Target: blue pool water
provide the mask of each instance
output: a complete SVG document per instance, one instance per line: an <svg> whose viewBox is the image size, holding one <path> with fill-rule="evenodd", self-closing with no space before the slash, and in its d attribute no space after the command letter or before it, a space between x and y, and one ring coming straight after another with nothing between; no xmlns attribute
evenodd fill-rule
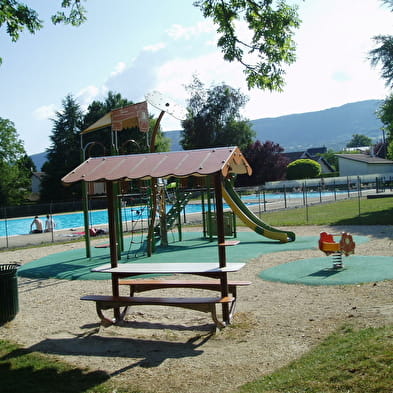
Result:
<svg viewBox="0 0 393 393"><path fill-rule="evenodd" d="M18 235L28 234L30 230L30 225L34 218L15 218L17 219L0 220L0 237ZM56 230L76 228L82 228L84 225L84 219L83 212L78 212L74 213L65 213L52 216L56 224ZM122 209L122 218L123 222L142 219L147 219L148 213L146 207L127 207ZM89 212L89 221L90 225L95 226L108 223L108 217L107 210L98 210ZM201 204L188 204L185 209L186 214L201 212ZM44 225L46 217L43 214L40 218ZM230 207L224 203L224 208L228 208ZM168 209L171 207L168 204Z"/></svg>
<svg viewBox="0 0 393 393"><path fill-rule="evenodd" d="M307 198L319 198L320 196L323 198L329 197L333 197L335 194L338 195L343 195L343 194L347 195L349 193L346 191L336 191L336 194L332 191L322 191L324 192L308 191L307 194ZM284 193L266 193L265 196L266 200L273 200L284 199ZM286 192L285 195L287 199L298 199L303 198L303 192ZM242 196L242 200L254 200L259 198L263 201L263 195L262 192L259 196L254 194L255 195L248 195Z"/></svg>

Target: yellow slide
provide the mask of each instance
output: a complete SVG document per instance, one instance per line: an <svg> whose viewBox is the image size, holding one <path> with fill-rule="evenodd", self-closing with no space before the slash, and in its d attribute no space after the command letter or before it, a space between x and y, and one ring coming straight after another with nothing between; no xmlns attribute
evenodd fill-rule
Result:
<svg viewBox="0 0 393 393"><path fill-rule="evenodd" d="M233 188L229 180L225 180L222 189L224 199L239 219L247 226L259 234L266 237L274 240L278 240L283 243L294 241L296 237L293 232L279 230L266 224L247 208Z"/></svg>

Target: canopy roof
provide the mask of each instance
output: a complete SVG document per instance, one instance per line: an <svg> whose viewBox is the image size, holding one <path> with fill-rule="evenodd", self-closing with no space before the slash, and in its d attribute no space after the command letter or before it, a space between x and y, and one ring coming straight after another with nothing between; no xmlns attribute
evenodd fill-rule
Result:
<svg viewBox="0 0 393 393"><path fill-rule="evenodd" d="M81 132L81 134L84 134L90 132L95 131L99 129L111 126L112 122L111 112L109 112L99 119L89 127Z"/></svg>
<svg viewBox="0 0 393 393"><path fill-rule="evenodd" d="M243 174L247 174L251 175L252 169L246 160L238 147L223 147L206 149L156 153L113 156L99 157L89 158L61 179L65 184L77 182L82 180L91 182L98 181L110 181L140 179L175 177L200 176L205 176L219 172L226 176L230 173Z"/></svg>

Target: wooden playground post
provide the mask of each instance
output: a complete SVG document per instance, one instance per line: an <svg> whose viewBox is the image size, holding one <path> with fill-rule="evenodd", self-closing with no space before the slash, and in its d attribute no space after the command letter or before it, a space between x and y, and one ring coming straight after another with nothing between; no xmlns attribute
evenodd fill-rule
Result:
<svg viewBox="0 0 393 393"><path fill-rule="evenodd" d="M115 184L111 181L106 181L106 185L108 198L108 220L109 228L110 250L111 267L113 268L118 266L118 259L117 230L117 223L116 216L117 212L115 199L117 198L115 191L116 189ZM117 275L111 275L112 287L112 296L119 296L119 287ZM114 317L117 321L120 317L120 308L114 308Z"/></svg>

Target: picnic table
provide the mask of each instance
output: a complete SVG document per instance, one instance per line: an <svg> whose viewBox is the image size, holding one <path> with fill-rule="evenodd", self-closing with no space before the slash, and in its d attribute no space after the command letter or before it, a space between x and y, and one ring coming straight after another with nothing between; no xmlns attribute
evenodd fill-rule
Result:
<svg viewBox="0 0 393 393"><path fill-rule="evenodd" d="M238 271L246 264L242 263L229 263L224 267L219 267L218 263L199 263L121 263L114 267L107 263L91 270L95 272L112 273L113 292L112 296L100 295L88 295L81 297L81 300L95 301L97 313L103 325L107 326L123 319L130 306L149 305L174 306L206 312L210 312L217 327L221 328L231 323L235 308L237 296L236 287L252 284L247 281L228 281L227 274ZM177 288L180 287L187 288L206 289L219 292L221 296L211 297L155 297L135 296L136 292L165 288ZM208 280L176 280L148 279L128 279L133 277L147 274L163 275L184 274L196 275L210 278ZM131 291L130 296L119 296L119 285L129 285ZM103 314L103 310L115 308L115 318L109 318ZM218 319L216 308L218 304L222 304L222 320ZM125 308L120 311L121 306Z"/></svg>

